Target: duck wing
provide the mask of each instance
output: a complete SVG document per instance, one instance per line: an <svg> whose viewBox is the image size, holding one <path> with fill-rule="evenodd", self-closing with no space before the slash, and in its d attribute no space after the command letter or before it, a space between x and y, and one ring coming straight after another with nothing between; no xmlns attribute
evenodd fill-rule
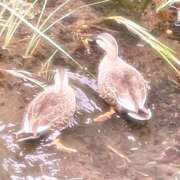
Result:
<svg viewBox="0 0 180 180"><path fill-rule="evenodd" d="M127 68L129 72L127 76L128 76L127 80L128 79L127 83L128 83L129 90L133 98L133 99L138 107L139 110L145 109L144 108L147 97L147 92L148 86L147 88L147 83L144 79L140 72L137 70L132 66L128 64L126 64L127 66Z"/></svg>
<svg viewBox="0 0 180 180"><path fill-rule="evenodd" d="M100 86L101 90L103 93L107 102L110 98L111 102L110 104L111 104L115 105L117 110L119 111L123 110L133 112L138 112L139 108L140 107L144 106L145 99L146 95L146 90L144 86L144 80L141 75L137 73L135 69L128 65L126 66L116 66L113 70L109 71L104 80L104 85Z"/></svg>
<svg viewBox="0 0 180 180"><path fill-rule="evenodd" d="M151 110L146 108L145 105L146 100L147 96L147 92L148 88L147 83L144 79L142 75L132 66L128 64L125 64L121 70L121 76L119 76L119 77L123 78L119 80L119 84L120 83L126 87L126 93L128 92L131 97L132 98L128 98L128 95L126 100L124 103L124 98L120 97L118 101L118 105L120 105L128 111L127 114L134 119L141 120L149 120L152 116ZM122 91L122 88L118 86L118 91ZM132 107L134 107L134 111L133 109ZM131 107L130 105L131 103Z"/></svg>
<svg viewBox="0 0 180 180"><path fill-rule="evenodd" d="M135 101L134 100L134 96L133 96L129 87L129 74L125 73L127 72L122 72L122 71L118 73L114 71L109 76L109 90L112 98L115 99L115 102L117 109L129 111L136 112L137 110L137 106Z"/></svg>
<svg viewBox="0 0 180 180"><path fill-rule="evenodd" d="M38 118L41 113L40 114L42 107L42 106L47 98L45 91L40 93L29 103L29 104L25 113L23 121L23 126L21 131L27 133L32 133L35 124L38 124Z"/></svg>
<svg viewBox="0 0 180 180"><path fill-rule="evenodd" d="M45 93L41 92L29 105L27 111L27 121L32 131L37 133L46 130L53 125L58 124L58 126L60 130L65 128L70 124L68 124L70 120L71 120L75 110L75 98L71 97L67 97L60 94L52 93L54 92Z"/></svg>

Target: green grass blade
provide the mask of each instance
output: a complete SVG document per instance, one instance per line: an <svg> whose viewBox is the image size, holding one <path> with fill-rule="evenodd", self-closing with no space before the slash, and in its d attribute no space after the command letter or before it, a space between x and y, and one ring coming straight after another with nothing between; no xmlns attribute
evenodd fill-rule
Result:
<svg viewBox="0 0 180 180"><path fill-rule="evenodd" d="M30 55L31 56L34 52L38 45L40 40L39 35L37 33L33 33L33 35L29 43L28 44L26 51L24 56L27 57ZM65 2L60 5L52 12L48 16L42 23L39 27L40 30L42 30L51 17L58 11L62 8L70 1L72 0L66 0Z"/></svg>
<svg viewBox="0 0 180 180"><path fill-rule="evenodd" d="M34 43L33 45L33 40L36 36L36 34L38 33L34 32L32 37L29 43L28 42L28 46L25 53L24 57L28 57L29 53L33 47ZM38 21L36 25L36 29L37 27L39 30L40 23L44 14L44 13L47 3L48 0L44 0L43 6L41 10L40 17L39 15Z"/></svg>
<svg viewBox="0 0 180 180"><path fill-rule="evenodd" d="M82 9L86 8L87 7L96 5L108 2L109 1L111 0L102 0L104 1L94 2L96 3L91 3L84 5L81 6L71 11L55 21L45 29L42 31L45 32L47 31L54 26L56 24L66 18Z"/></svg>
<svg viewBox="0 0 180 180"><path fill-rule="evenodd" d="M180 71L178 69L180 66L180 60L175 57L175 51L170 48L162 43L158 40L152 35L144 28L130 20L125 18L121 16L111 16L113 17L109 17L105 18L108 19L115 20L117 23L125 25L129 30L138 36L147 43L160 54L167 63L175 70L178 75L180 75Z"/></svg>
<svg viewBox="0 0 180 180"><path fill-rule="evenodd" d="M63 20L64 19L77 12L78 11L87 7L96 5L104 3L109 1L111 0L105 0L97 2L84 5L81 6L71 11L63 16L56 20L51 24L43 30L42 29L42 33L45 33L46 32L56 24ZM34 45L32 50L31 53L33 53L38 45L40 40L40 37L38 36L36 36L34 40L33 38L33 43Z"/></svg>
<svg viewBox="0 0 180 180"><path fill-rule="evenodd" d="M7 34L7 40L5 40L5 42L4 47L8 47L7 46L10 42L12 38L14 35L14 34L21 23L22 21L17 18L15 18L16 23L15 24L13 20L11 23L11 20L14 15L12 14L11 14L4 27L1 30L0 35L1 37L4 32L6 28L7 28L9 32ZM37 2L39 0L35 0L25 12L22 17L25 17L27 15ZM23 2L19 3L18 2L20 1L14 1L14 6L18 6L18 4L20 9L21 7L21 3ZM6 8L2 8L5 10L6 10Z"/></svg>
<svg viewBox="0 0 180 180"><path fill-rule="evenodd" d="M73 10L61 17L56 20L47 27L44 29L43 29L45 24L42 25L40 29L42 29L42 33L44 33L54 26L54 25L58 23L64 19L77 12L78 11L87 7L100 4L110 1L111 0L105 0L101 1L93 3L88 3L90 4L83 5ZM32 50L31 55L35 50L35 49L37 46L40 40L40 38L41 37L38 36L34 37L32 41L33 41L32 43L34 46Z"/></svg>
<svg viewBox="0 0 180 180"><path fill-rule="evenodd" d="M8 6L5 4L1 2L0 3L0 7L1 5L4 9L5 8L12 14L19 18L20 20L34 31L36 32L47 41L53 46L58 49L58 50L64 54L72 61L82 69L84 68L74 59L74 58L70 56L68 52L66 52L63 48L50 38L39 30L39 29L32 25L32 24L19 14L13 9Z"/></svg>

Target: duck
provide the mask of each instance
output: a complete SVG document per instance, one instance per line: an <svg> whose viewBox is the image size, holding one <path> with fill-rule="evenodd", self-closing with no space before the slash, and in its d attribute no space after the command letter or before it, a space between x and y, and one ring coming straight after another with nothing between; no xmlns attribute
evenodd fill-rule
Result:
<svg viewBox="0 0 180 180"><path fill-rule="evenodd" d="M112 114L116 112L119 114L126 114L128 118L135 120L141 121L145 121L151 119L152 115L151 110L148 108L146 106L148 91L150 88L148 83L143 77L141 73L135 68L131 65L127 63L119 56L118 51L118 44L115 38L111 34L107 33L101 33L96 36L95 40L98 46L104 51L104 55L100 61L98 68L98 78L97 76L98 91L101 97L112 107L108 117L103 120L102 115L95 119L95 121L103 121L109 118ZM109 114L107 112L105 116Z"/></svg>
<svg viewBox="0 0 180 180"><path fill-rule="evenodd" d="M74 116L76 109L76 101L75 92L73 88L69 85L69 81L67 73L67 69L66 71L63 67L55 69L54 82L52 85L45 87L43 91L38 94L28 105L23 119L22 126L21 130L16 133L17 139L20 134L28 135L24 138L18 139L19 142L36 139L40 138L50 130L60 133L55 133L54 142L56 142L57 147L61 146L59 141L55 139L61 132L63 130L67 128L72 127L78 123L74 120Z"/></svg>

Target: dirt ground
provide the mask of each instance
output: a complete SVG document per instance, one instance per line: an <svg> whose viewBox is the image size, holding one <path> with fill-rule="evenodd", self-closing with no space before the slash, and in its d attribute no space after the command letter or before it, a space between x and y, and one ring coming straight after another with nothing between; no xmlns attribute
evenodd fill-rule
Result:
<svg viewBox="0 0 180 180"><path fill-rule="evenodd" d="M63 65L68 68L72 86L76 90L77 98L77 113L75 118L80 124L72 129L65 130L60 137L63 143L69 147L77 149L78 153L70 153L57 150L54 145L49 145L43 141L34 142L29 144L16 142L15 134L20 128L24 112L28 104L41 89L33 84L11 76L4 73L0 73L0 169L0 179L5 180L30 180L34 179L41 180L137 180L167 180L180 179L179 160L180 162L180 133L179 129L180 125L180 90L178 84L175 83L172 72L164 61L160 58L156 52L136 37L127 32L123 27L118 28L116 25L110 24L94 25L84 30L84 24L88 24L96 18L101 17L104 13L111 14L127 14L117 7L115 12L106 9L115 4L111 4L106 6L91 7L79 12L63 21L61 25L54 27L50 35L59 43L63 45L81 65L88 68L89 71L96 76L98 64L103 53L93 45L90 46L89 52L80 42L77 37L83 34L96 34L100 32L108 31L116 37L119 45L119 51L126 61L138 69L150 83L151 89L149 94L148 103L153 112L153 116L152 120L145 124L140 124L127 121L126 119L117 115L113 116L111 120L103 123L89 123L94 118L108 109L108 105L98 96L96 84L96 80L76 66L71 64L63 54L56 54L52 67ZM48 46L46 42L42 42L35 54L32 58L24 59L22 56L25 50L26 40L20 41L30 33L26 27L22 27L17 33L16 37L7 50L0 50L0 68L14 68L26 70L37 73L41 67L41 64L53 53L53 48ZM176 39L169 38L162 32L155 30L155 34L159 34L158 38L168 45L178 53L180 45ZM72 2L62 11L63 14L68 8L72 9L88 2L77 0L76 3ZM48 5L48 11L51 11L57 4L63 2L60 0ZM138 20L142 25L147 23L148 15Z"/></svg>

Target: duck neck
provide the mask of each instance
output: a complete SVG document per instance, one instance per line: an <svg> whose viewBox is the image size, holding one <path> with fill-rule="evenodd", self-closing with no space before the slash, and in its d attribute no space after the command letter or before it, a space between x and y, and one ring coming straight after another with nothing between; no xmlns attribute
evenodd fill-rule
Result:
<svg viewBox="0 0 180 180"><path fill-rule="evenodd" d="M117 60L118 56L118 49L116 48L108 48L110 49L106 50L106 55L107 59L113 62Z"/></svg>

